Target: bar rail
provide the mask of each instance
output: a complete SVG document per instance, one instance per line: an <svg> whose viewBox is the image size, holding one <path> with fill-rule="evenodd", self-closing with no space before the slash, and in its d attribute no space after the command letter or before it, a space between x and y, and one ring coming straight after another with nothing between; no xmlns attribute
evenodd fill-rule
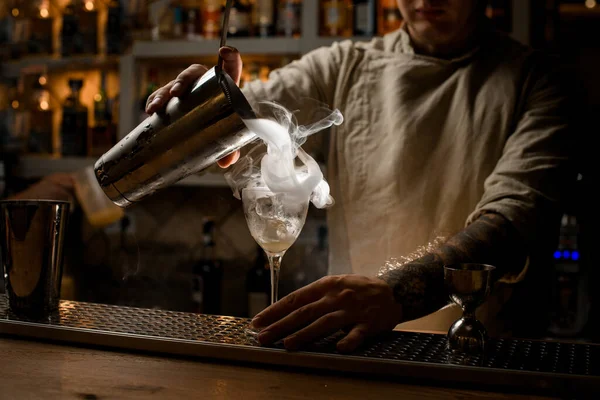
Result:
<svg viewBox="0 0 600 400"><path fill-rule="evenodd" d="M588 393L600 391L600 345L574 342L526 340L520 339L491 339L485 354L473 357L454 354L447 349L446 335L394 331L372 340L351 355L340 354L334 349L339 333L318 342L302 351L288 352L278 343L271 347L262 347L244 332L249 319L70 301L61 301L58 313L42 321L15 315L9 310L6 298L0 297L0 334L20 337L166 354L255 363L273 366L283 366L353 373L378 377L422 378L433 383L457 383L546 390L558 390L570 393Z"/></svg>

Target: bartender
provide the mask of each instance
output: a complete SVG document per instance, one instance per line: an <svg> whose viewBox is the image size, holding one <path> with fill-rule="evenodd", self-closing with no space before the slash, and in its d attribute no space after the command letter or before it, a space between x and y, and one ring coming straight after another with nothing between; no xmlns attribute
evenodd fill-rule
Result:
<svg viewBox="0 0 600 400"><path fill-rule="evenodd" d="M298 98L313 98L340 110L346 122L331 131L327 177L337 204L327 212L330 229L330 275L285 297L256 316L252 324L262 329L258 340L266 345L281 339L290 350L341 330L347 333L337 344L339 352L351 352L368 337L395 328L446 331L461 311L450 304L444 285L443 266L467 261L495 265L494 292L477 313L492 334L536 335L535 327L545 328L543 306L549 286L549 261L558 233L562 202L575 174L570 112L571 102L553 60L493 29L485 14L485 0L397 0L405 23L400 30L368 42L343 41L314 51L287 66L272 72L268 82L249 82L242 90L252 105L262 100L275 101L293 110ZM158 111L174 96L182 95L208 68L194 64L148 98L147 113ZM243 62L236 49L221 48L225 69L238 83ZM238 159L237 152L219 162L225 168Z"/></svg>

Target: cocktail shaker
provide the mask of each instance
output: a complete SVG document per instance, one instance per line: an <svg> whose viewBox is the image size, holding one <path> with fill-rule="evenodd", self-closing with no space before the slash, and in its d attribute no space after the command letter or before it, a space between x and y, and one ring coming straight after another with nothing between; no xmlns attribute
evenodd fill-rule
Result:
<svg viewBox="0 0 600 400"><path fill-rule="evenodd" d="M160 190L167 187L188 176L199 172L214 164L218 160L252 142L257 138L244 124L243 120L257 117L243 94L228 74L219 66L215 66L206 73L195 83L190 92L181 97L171 99L164 111L158 112L147 118L111 149L98 159L94 166L95 176L106 195L116 204L122 207L127 207Z"/></svg>

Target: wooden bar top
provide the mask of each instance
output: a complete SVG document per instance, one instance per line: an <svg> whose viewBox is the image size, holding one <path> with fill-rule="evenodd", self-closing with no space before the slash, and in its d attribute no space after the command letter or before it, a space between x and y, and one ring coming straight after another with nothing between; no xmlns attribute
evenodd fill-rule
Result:
<svg viewBox="0 0 600 400"><path fill-rule="evenodd" d="M326 373L277 368L209 362L204 360L179 358L65 345L4 337L0 337L0 355L3 367L0 373L0 399L209 399L241 399L248 400L287 399L420 399L523 399L538 400L552 398L523 394L501 393L394 382L393 380L372 380Z"/></svg>

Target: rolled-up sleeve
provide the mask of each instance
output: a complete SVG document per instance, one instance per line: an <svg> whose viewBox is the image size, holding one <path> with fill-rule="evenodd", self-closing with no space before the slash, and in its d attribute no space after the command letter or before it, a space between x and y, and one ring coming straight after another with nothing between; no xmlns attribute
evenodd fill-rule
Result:
<svg viewBox="0 0 600 400"><path fill-rule="evenodd" d="M468 217L467 226L485 212L496 212L510 220L526 241L531 245L541 236L547 236L550 229L553 233L558 225L562 204L576 173L573 160L575 139L571 127L572 116L569 92L565 84L564 75L546 59L537 63L525 80L523 99L514 130L506 142L502 155L495 168L484 183L484 193L474 212Z"/></svg>

